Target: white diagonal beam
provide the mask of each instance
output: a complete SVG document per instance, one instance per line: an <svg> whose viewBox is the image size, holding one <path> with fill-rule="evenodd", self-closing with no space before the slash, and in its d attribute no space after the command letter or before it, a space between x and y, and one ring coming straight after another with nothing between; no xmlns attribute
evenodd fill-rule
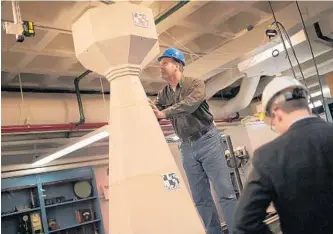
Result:
<svg viewBox="0 0 333 234"><path fill-rule="evenodd" d="M308 57L308 59L304 61L304 62L300 64L302 70L305 77L306 78L315 74L316 72L313 61L312 57ZM321 66L326 65L331 63L333 58L333 50L330 50L320 55L315 58L316 64L318 65L318 69ZM294 67L295 73L297 78L300 79L302 77L298 67L296 63L295 62ZM290 69L287 70L282 72L283 75L292 76L293 76L292 70ZM320 68L319 71L320 73Z"/></svg>
<svg viewBox="0 0 333 234"><path fill-rule="evenodd" d="M175 12L169 17L160 22L156 27L157 28L157 32L160 34L173 26L177 24L183 19L195 11L199 8L208 3L208 1L191 1L179 9Z"/></svg>

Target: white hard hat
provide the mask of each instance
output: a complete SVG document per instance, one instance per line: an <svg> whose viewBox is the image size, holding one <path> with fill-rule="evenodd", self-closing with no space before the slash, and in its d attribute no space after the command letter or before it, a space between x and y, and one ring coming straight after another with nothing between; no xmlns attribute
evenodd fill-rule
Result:
<svg viewBox="0 0 333 234"><path fill-rule="evenodd" d="M300 88L306 91L308 96L308 91L306 87L297 80L295 78L287 76L283 76L281 77L277 77L272 80L265 88L262 95L262 109L265 114L266 114L268 104L271 100L274 97L280 92L281 92L287 89L294 88Z"/></svg>

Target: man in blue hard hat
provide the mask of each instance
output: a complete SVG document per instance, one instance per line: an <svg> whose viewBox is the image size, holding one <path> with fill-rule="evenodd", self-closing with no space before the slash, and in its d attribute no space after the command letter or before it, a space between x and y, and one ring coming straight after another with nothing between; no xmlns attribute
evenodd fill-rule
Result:
<svg viewBox="0 0 333 234"><path fill-rule="evenodd" d="M206 101L206 93L204 81L183 76L183 71L185 64L185 59L183 53L179 50L175 48L168 48L159 59L162 78L169 83L159 92L156 100L152 105L155 114L158 119L170 119L176 134L181 140L180 148L183 166L189 182L193 200L205 226L207 234L222 234L221 223L211 193L209 180L211 182L215 190L230 233L232 228L234 211L236 204L236 197L225 158L224 153L221 136L213 121L213 117L209 110L208 104Z"/></svg>

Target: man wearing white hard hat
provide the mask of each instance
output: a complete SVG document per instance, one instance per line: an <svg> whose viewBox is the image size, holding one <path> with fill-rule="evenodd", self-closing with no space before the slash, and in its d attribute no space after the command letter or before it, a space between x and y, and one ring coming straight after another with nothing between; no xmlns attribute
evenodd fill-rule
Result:
<svg viewBox="0 0 333 234"><path fill-rule="evenodd" d="M254 153L253 164L253 169L239 201L234 221L234 234L252 234L272 233L264 221L267 208L272 201L279 215L282 232L288 234L333 234L333 125L311 114L308 104L309 93L301 83L292 77L277 77L266 86L262 96L262 103L265 114L265 122L281 135L274 140L257 149Z"/></svg>

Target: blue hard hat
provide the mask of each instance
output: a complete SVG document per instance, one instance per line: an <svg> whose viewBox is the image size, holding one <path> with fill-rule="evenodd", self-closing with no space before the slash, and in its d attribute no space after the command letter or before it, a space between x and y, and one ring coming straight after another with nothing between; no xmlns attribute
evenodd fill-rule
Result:
<svg viewBox="0 0 333 234"><path fill-rule="evenodd" d="M158 58L158 61L161 61L161 59L166 57L175 59L177 61L181 63L182 63L183 66L185 66L185 58L183 53L179 50L175 48L168 48L163 54L163 55Z"/></svg>

